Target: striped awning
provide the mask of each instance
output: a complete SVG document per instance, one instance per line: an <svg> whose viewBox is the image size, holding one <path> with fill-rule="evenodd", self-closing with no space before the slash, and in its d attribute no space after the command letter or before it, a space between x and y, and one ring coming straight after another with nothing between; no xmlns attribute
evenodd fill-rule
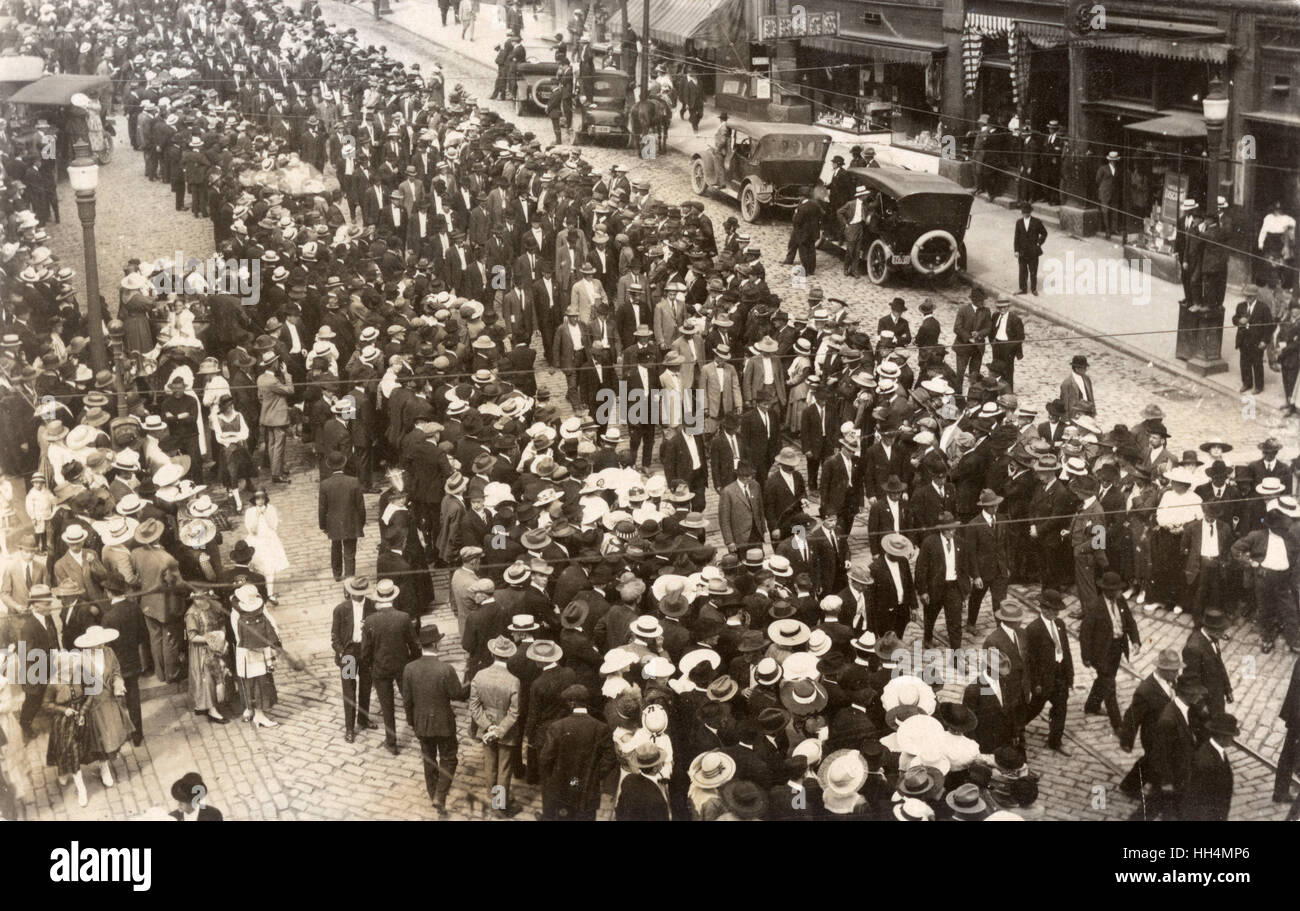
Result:
<svg viewBox="0 0 1300 911"><path fill-rule="evenodd" d="M842 30L839 37L810 37L801 39L803 47L811 48L859 57L881 63L900 63L927 66L932 63L936 55L947 54L946 44L931 42L893 38L889 39Z"/></svg>
<svg viewBox="0 0 1300 911"><path fill-rule="evenodd" d="M1076 46L1086 47L1159 58L1221 64L1227 64L1232 45L1218 42L1173 39L1130 34L1126 35L1100 35L1095 37L1079 39L1075 42Z"/></svg>
<svg viewBox="0 0 1300 911"><path fill-rule="evenodd" d="M661 43L680 47L690 38L699 46L740 46L743 39L743 0L649 0L650 12L650 38ZM640 34L644 20L644 0L627 0L627 22Z"/></svg>

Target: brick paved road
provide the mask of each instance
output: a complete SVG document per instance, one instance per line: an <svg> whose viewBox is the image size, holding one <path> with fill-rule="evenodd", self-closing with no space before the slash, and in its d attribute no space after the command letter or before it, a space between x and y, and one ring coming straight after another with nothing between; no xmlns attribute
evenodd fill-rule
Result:
<svg viewBox="0 0 1300 911"><path fill-rule="evenodd" d="M340 691L328 644L330 611L340 594L329 573L326 541L315 530L315 471L304 461L289 488L272 491L284 519L285 541L294 580L283 585L277 615L288 650L307 663L303 673L282 666L277 676L282 702L272 713L281 726L257 730L240 723L215 727L192 715L183 692L154 687L145 706L147 740L144 748L125 748L116 787L108 792L92 780L90 807L80 810L70 792L61 794L52 774L39 773L29 818L123 818L165 802L168 783L192 767L204 774L212 803L234 818L335 819L432 819L421 773L417 745L407 730L399 730L400 756L383 751L381 732L363 731L354 745L343 742ZM1103 424L1133 421L1144 404L1159 401L1180 449L1216 434L1246 450L1267 433L1283 434L1289 452L1296 448L1294 432L1242 418L1240 403L1219 396L1200 397L1193 389L1093 342L1044 341L1031 345L1016 374L1023 397L1040 407L1060 382L1072 352L1083 351L1093 364ZM1114 789L1133 758L1122 753L1103 718L1082 716L1082 701L1092 677L1077 658L1079 688L1071 700L1067 742L1074 754L1067 760L1045 749L1045 717L1029 726L1029 763L1042 774L1043 805L1049 818L1125 819L1134 805ZM131 256L211 250L209 224L175 212L164 186L144 181L142 161L127 148L102 172L99 253L111 307L121 263ZM1275 716L1291 667L1289 655L1258 656L1254 636L1239 629L1226 649L1231 671L1253 670L1254 677L1236 682L1243 741L1273 759L1282 730ZM363 42L385 43L400 60L427 61L438 53L429 43L353 9L326 0L326 19L357 28ZM1235 818L1280 818L1283 810L1270 802L1272 772L1241 751L1233 753L1238 785ZM879 317L895 293L841 276L838 261L823 253L816 281L830 294L844 296L862 317ZM452 799L453 818L481 818L483 782L480 749L463 746ZM1160 647L1180 646L1189 629L1180 618L1139 616L1145 647L1134 663L1138 674L1147 673ZM653 179L657 195L669 200L690 195L682 156L670 156L639 165ZM70 264L80 263L80 231L66 222L54 230L54 251ZM771 261L783 254L786 226L758 225L753 233ZM450 612L442 605L436 615L447 632L442 651L459 668L464 662ZM450 84L472 76L454 57L439 54ZM622 150L586 149L598 168L628 157ZM939 319L949 326L959 297L939 290ZM531 787L515 790L528 818L540 809L540 799ZM1032 339L1054 338L1062 331L1030 318L1025 329ZM359 562L366 571L373 569L375 537L361 541ZM1121 671L1120 696L1125 706L1138 678ZM544 369L539 379L556 393L563 390L563 377ZM706 203L716 225L733 209L712 199ZM31 746L29 756L39 769L43 761L43 737ZM911 303L919 300L924 289L899 290ZM1032 594L1013 589L1012 597L1032 606ZM715 521L716 499L710 491L707 515ZM993 627L987 614L977 633L982 636ZM439 595L445 599L445 579L439 574Z"/></svg>

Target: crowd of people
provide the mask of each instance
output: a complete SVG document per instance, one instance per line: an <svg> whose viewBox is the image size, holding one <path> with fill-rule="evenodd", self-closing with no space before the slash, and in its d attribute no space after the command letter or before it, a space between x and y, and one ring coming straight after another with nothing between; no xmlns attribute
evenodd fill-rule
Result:
<svg viewBox="0 0 1300 911"><path fill-rule="evenodd" d="M1046 711L1049 747L1066 755L1067 705L1075 677L1065 592L1077 594L1079 653L1094 678L1084 713L1106 715L1122 747L1145 752L1123 784L1148 818L1227 818L1231 802L1232 680L1219 648L1226 631L1255 623L1262 653L1281 642L1299 652L1300 506L1278 440L1260 442L1261 458L1230 465L1222 440L1175 454L1159 406L1104 430L1086 356L1075 355L1058 389L1016 392L1014 366L1031 343L1010 302L974 290L956 314L950 347L929 298L913 333L904 297L875 322L817 288L785 301L767 284L762 254L731 218L716 233L700 202L668 203L618 165L607 174L499 116L442 76L274 2L144 0L99 15L136 25L120 74L131 143L144 152L146 174L213 227L216 264L261 280L241 297L201 263L126 262L111 333L125 351L118 370L93 371L71 273L53 258L30 209L5 210L5 322L0 328L4 474L30 481L25 514L0 581L5 649L57 656L55 685L7 676L3 776L22 802L27 740L48 734L47 762L88 801L82 767L93 762L110 788L116 751L143 738L139 677L185 683L196 714L274 727L277 595L294 585L272 496L290 483L291 450L314 461L320 516L341 598L330 619L348 743L370 726L373 694L388 751L400 755L397 694L419 745L431 802L445 814L462 750L482 750L488 788L470 806L511 817L515 775L541 791L543 819L594 819L608 792L616 819L1034 819L1044 814L1025 752L1025 726ZM1193 621L1183 650L1167 649L1122 714L1115 679L1155 611ZM960 702L935 696L953 676L908 664L915 643L977 649ZM1300 683L1293 682L1275 798L1287 801L1300 738ZM433 610L450 603L466 665L452 667ZM538 380L539 361L564 375L564 403ZM609 402L631 399L661 406L610 417ZM459 704L470 716L468 744L457 731ZM975 634L987 601L996 628Z"/></svg>

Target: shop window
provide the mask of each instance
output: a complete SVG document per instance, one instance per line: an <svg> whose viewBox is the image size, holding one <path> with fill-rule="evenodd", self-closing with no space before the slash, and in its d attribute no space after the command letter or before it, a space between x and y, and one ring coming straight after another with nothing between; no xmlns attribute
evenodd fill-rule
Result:
<svg viewBox="0 0 1300 911"><path fill-rule="evenodd" d="M1153 99L1154 77L1153 60L1136 55L1126 54L1124 55L1112 55L1112 65L1102 71L1109 77L1111 97L1150 104Z"/></svg>

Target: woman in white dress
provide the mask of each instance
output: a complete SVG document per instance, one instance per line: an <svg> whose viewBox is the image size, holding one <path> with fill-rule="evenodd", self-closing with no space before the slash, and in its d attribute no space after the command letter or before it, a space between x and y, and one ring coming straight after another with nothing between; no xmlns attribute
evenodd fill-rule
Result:
<svg viewBox="0 0 1300 911"><path fill-rule="evenodd" d="M268 601L272 604L279 604L274 594L274 577L289 568L289 562L278 533L279 519L277 508L269 503L269 496L265 488L258 488L253 494L253 503L245 513L246 542L254 549L254 555L249 568L265 576Z"/></svg>

